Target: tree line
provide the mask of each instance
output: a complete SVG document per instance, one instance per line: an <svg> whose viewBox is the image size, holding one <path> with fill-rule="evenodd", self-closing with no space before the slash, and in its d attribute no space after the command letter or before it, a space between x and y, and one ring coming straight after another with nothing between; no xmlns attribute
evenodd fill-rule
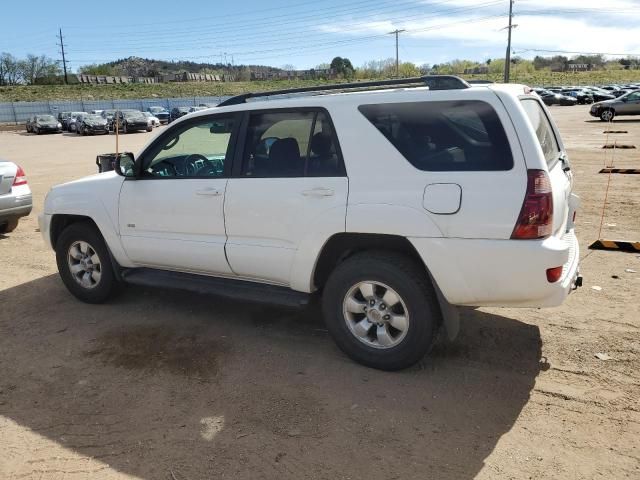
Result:
<svg viewBox="0 0 640 480"><path fill-rule="evenodd" d="M13 85L26 84L30 85L40 83L61 83L62 81L60 77L62 73L59 62L44 55L39 56L30 54L23 58L18 58L7 52L0 53L0 85Z"/></svg>

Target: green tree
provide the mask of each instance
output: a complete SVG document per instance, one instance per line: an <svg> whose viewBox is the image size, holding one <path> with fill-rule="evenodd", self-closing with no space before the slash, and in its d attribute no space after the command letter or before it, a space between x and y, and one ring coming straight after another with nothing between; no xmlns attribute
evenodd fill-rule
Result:
<svg viewBox="0 0 640 480"><path fill-rule="evenodd" d="M337 74L342 76L345 78L349 78L353 77L355 70L351 62L348 58L343 58L338 56L333 59L330 64L330 68L334 70Z"/></svg>

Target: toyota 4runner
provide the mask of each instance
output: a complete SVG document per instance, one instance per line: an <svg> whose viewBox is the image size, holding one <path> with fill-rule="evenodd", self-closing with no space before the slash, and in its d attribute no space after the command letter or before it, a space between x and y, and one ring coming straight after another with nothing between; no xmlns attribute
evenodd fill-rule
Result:
<svg viewBox="0 0 640 480"><path fill-rule="evenodd" d="M73 295L92 304L106 301L121 283L177 288L253 300L300 306L315 292L320 293L327 328L339 347L354 360L375 368L394 370L410 366L426 354L441 327L452 338L457 330L456 306L550 307L559 305L580 282L574 220L578 199L572 192L572 173L559 132L541 100L527 86L494 84L472 87L456 77L435 77L317 87L235 97L219 106L187 115L156 136L136 157L124 153L116 159L115 170L54 187L47 196L39 223L46 242L54 249L61 278ZM277 94L303 92L308 94L278 99ZM270 95L270 101L248 101Z"/></svg>

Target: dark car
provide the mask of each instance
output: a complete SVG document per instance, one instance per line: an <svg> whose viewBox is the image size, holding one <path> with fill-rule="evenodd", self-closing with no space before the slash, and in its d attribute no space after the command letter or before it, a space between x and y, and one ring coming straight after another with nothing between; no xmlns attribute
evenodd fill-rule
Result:
<svg viewBox="0 0 640 480"><path fill-rule="evenodd" d="M27 132L38 134L45 133L60 133L62 130L62 126L54 116L49 114L32 115L26 122L26 128Z"/></svg>
<svg viewBox="0 0 640 480"><path fill-rule="evenodd" d="M64 131L68 130L67 121L71 114L71 112L59 112L57 116L58 122L61 123L62 129Z"/></svg>
<svg viewBox="0 0 640 480"><path fill-rule="evenodd" d="M107 120L100 115L96 114L87 114L80 117L79 116L76 122L76 133L83 135L108 134L109 130Z"/></svg>
<svg viewBox="0 0 640 480"><path fill-rule="evenodd" d="M114 116L117 111L118 110L112 109L102 110L101 116L107 121L107 123L109 130L113 130L113 120Z"/></svg>
<svg viewBox="0 0 640 480"><path fill-rule="evenodd" d="M559 92L560 94L576 98L578 104L590 104L594 102L593 96L590 92L580 89L575 89L564 89Z"/></svg>
<svg viewBox="0 0 640 480"><path fill-rule="evenodd" d="M151 132L153 128L149 122L147 117L144 116L141 111L131 110L122 110L115 113L113 122L114 124L114 129L117 125L118 131L125 134L134 131L144 130L148 132Z"/></svg>
<svg viewBox="0 0 640 480"><path fill-rule="evenodd" d="M171 110L170 115L170 117L169 122L170 122L174 121L183 116L189 113L189 107L175 107Z"/></svg>
<svg viewBox="0 0 640 480"><path fill-rule="evenodd" d="M545 104L549 106L554 105L571 106L577 104L577 99L570 96L568 96L541 88L533 89L540 97Z"/></svg>
<svg viewBox="0 0 640 480"><path fill-rule="evenodd" d="M585 87L585 90L591 92L594 100L594 102L598 102L607 100L611 100L617 98L607 90L603 90L597 87Z"/></svg>
<svg viewBox="0 0 640 480"><path fill-rule="evenodd" d="M170 112L164 108L159 106L152 106L146 110L159 120L161 124L168 124L169 122Z"/></svg>

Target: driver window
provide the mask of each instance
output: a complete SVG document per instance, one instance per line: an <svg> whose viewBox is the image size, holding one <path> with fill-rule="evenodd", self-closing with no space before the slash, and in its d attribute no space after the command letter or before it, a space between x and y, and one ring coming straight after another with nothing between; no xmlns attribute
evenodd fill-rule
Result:
<svg viewBox="0 0 640 480"><path fill-rule="evenodd" d="M190 123L165 139L161 146L159 146L144 170L145 175L157 177L197 178L224 177L226 164L231 161L229 153L230 140L234 125L234 117L217 117L213 119L209 117L203 119L197 123Z"/></svg>

